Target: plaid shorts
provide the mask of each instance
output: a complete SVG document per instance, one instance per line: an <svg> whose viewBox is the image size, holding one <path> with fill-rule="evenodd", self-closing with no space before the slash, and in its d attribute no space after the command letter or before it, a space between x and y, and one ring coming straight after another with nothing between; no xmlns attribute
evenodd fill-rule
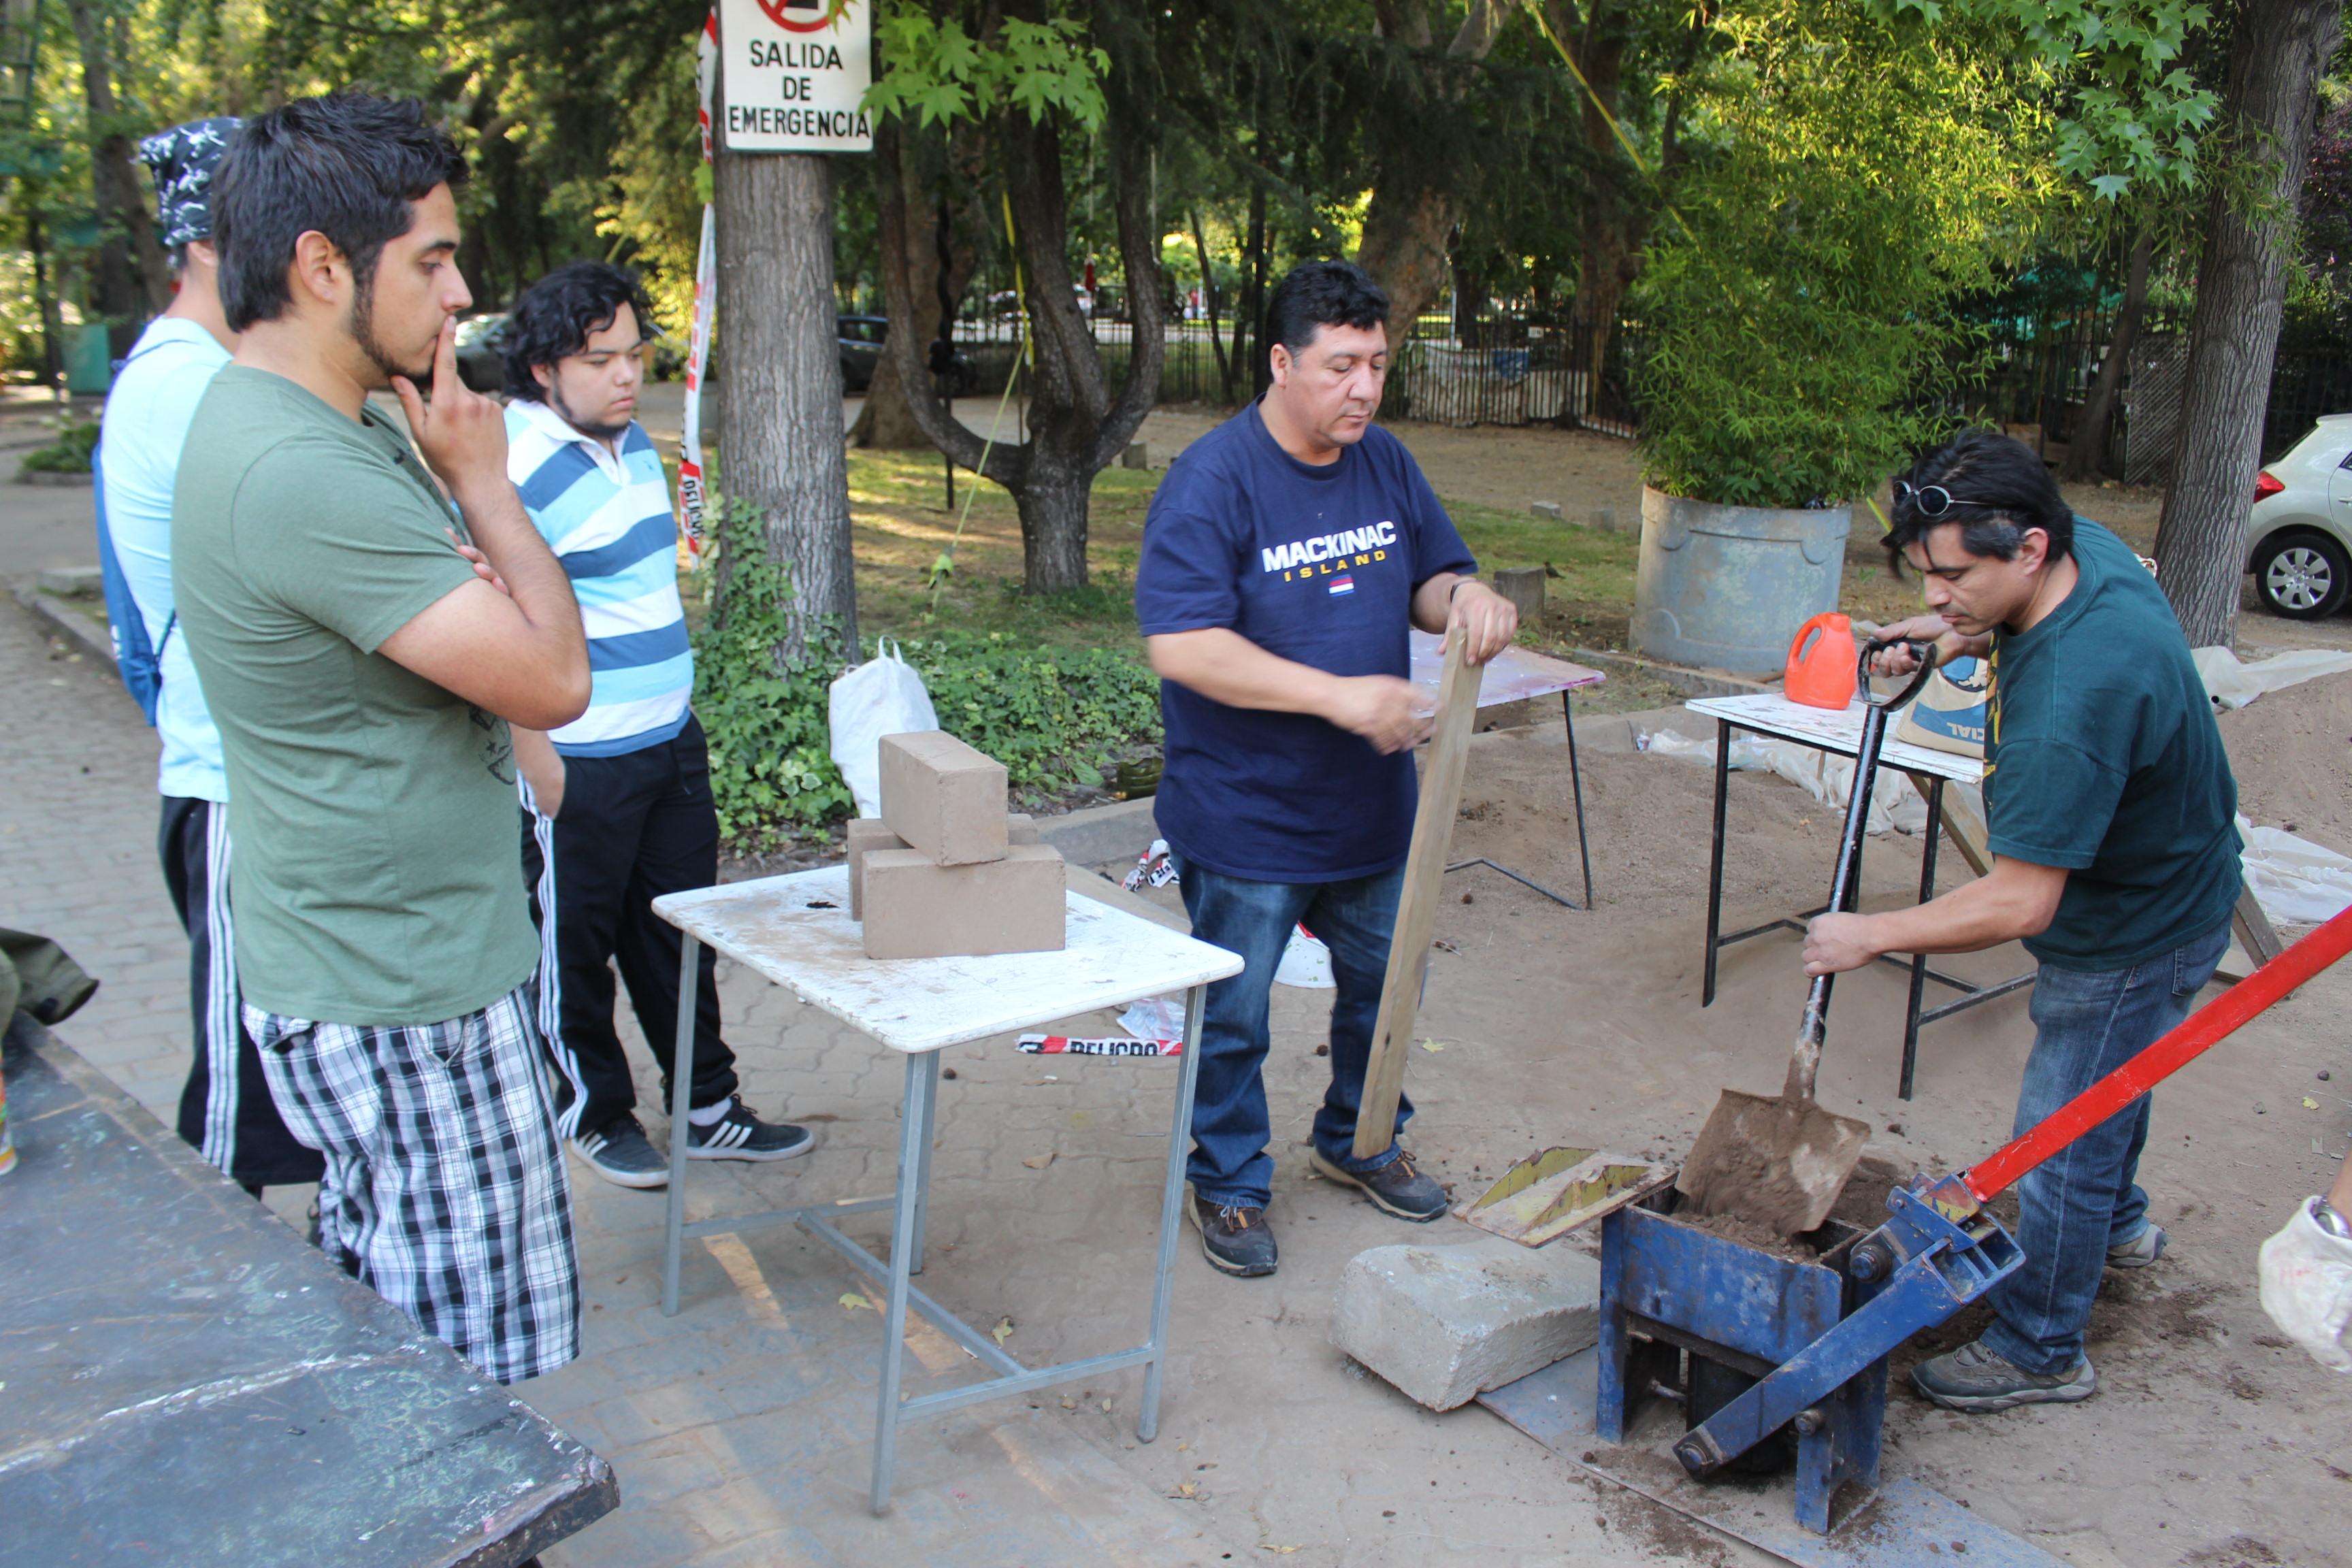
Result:
<svg viewBox="0 0 2352 1568"><path fill-rule="evenodd" d="M244 1007L246 1025L258 1046L272 1096L294 1136L326 1157L320 1195L321 1247L343 1268L503 1384L546 1373L574 1359L579 1350L579 1291L566 1175L545 1080L534 1010L527 986L469 1016L430 1026L373 1027L314 1022Z"/></svg>

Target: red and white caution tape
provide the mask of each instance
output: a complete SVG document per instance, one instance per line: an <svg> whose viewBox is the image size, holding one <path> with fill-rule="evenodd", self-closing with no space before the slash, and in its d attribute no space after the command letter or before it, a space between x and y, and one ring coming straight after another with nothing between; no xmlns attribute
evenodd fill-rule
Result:
<svg viewBox="0 0 2352 1568"><path fill-rule="evenodd" d="M689 331L679 472L679 496L684 525L690 547L699 554L705 539L707 498L702 458L700 406L715 301L715 218L712 202L706 200L703 208L691 324ZM706 19L698 45L698 122L705 171L713 169L712 115L719 54L718 19L715 7Z"/></svg>
<svg viewBox="0 0 2352 1568"><path fill-rule="evenodd" d="M1028 1054L1065 1054L1117 1057L1177 1057L1182 1052L1181 1039L1148 1039L1130 1037L1078 1037L1047 1035L1023 1035L1017 1040L1017 1049Z"/></svg>

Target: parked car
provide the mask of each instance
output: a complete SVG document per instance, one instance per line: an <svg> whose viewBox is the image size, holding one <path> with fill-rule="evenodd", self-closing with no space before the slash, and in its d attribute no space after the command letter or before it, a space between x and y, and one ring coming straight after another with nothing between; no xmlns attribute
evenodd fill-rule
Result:
<svg viewBox="0 0 2352 1568"><path fill-rule="evenodd" d="M884 316L837 316L837 336L845 393L860 395L868 389L878 364L889 321ZM973 364L960 347L953 353L946 392L949 396L963 396L977 381Z"/></svg>
<svg viewBox="0 0 2352 1568"><path fill-rule="evenodd" d="M460 379L467 387L478 393L494 394L503 389L505 381L501 355L509 321L507 312L490 312L466 318L457 323L455 348Z"/></svg>
<svg viewBox="0 0 2352 1568"><path fill-rule="evenodd" d="M2352 593L2352 413L2322 416L2312 430L2280 459L2259 472L2247 531L2248 565L2263 607L2286 618L2316 619L2337 612Z"/></svg>

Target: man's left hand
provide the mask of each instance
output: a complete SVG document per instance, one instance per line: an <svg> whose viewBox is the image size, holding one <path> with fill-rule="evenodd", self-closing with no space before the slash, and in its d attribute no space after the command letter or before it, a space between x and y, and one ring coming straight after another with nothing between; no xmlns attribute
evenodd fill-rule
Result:
<svg viewBox="0 0 2352 1568"><path fill-rule="evenodd" d="M1448 623L1449 632L1460 630L1468 637L1466 655L1470 664L1484 665L1512 645L1519 620L1516 605L1482 583L1473 579L1465 581L1453 592Z"/></svg>
<svg viewBox="0 0 2352 1568"><path fill-rule="evenodd" d="M1871 917L1852 913L1826 913L1814 917L1808 925L1803 951L1805 972L1810 978L1862 968L1878 956L1881 950L1870 938Z"/></svg>

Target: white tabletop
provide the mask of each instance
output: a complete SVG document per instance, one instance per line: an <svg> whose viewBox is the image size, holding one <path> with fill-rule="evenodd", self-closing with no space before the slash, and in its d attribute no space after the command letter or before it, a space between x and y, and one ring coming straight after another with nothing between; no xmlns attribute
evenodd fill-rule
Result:
<svg viewBox="0 0 2352 1568"><path fill-rule="evenodd" d="M1726 720L1750 730L1850 757L1858 753L1864 708L1858 697L1841 711L1798 704L1774 692L1686 700L1686 709L1711 718ZM1900 710L1889 716L1889 731L1881 747L1881 765L1969 784L1980 784L1985 770L1982 760L1898 741L1891 731L1899 721Z"/></svg>
<svg viewBox="0 0 2352 1568"><path fill-rule="evenodd" d="M1477 705L1482 708L1601 684L1606 678L1603 672L1514 646L1504 650L1484 668ZM1434 697L1441 683L1444 661L1444 639L1437 635L1412 629L1409 633L1411 679Z"/></svg>
<svg viewBox="0 0 2352 1568"><path fill-rule="evenodd" d="M1243 958L1072 891L1067 894L1066 947L1063 951L911 960L871 960L865 956L860 926L848 916L846 868L838 866L664 896L652 903L658 916L895 1050L919 1054L1231 976L1244 968Z"/></svg>

